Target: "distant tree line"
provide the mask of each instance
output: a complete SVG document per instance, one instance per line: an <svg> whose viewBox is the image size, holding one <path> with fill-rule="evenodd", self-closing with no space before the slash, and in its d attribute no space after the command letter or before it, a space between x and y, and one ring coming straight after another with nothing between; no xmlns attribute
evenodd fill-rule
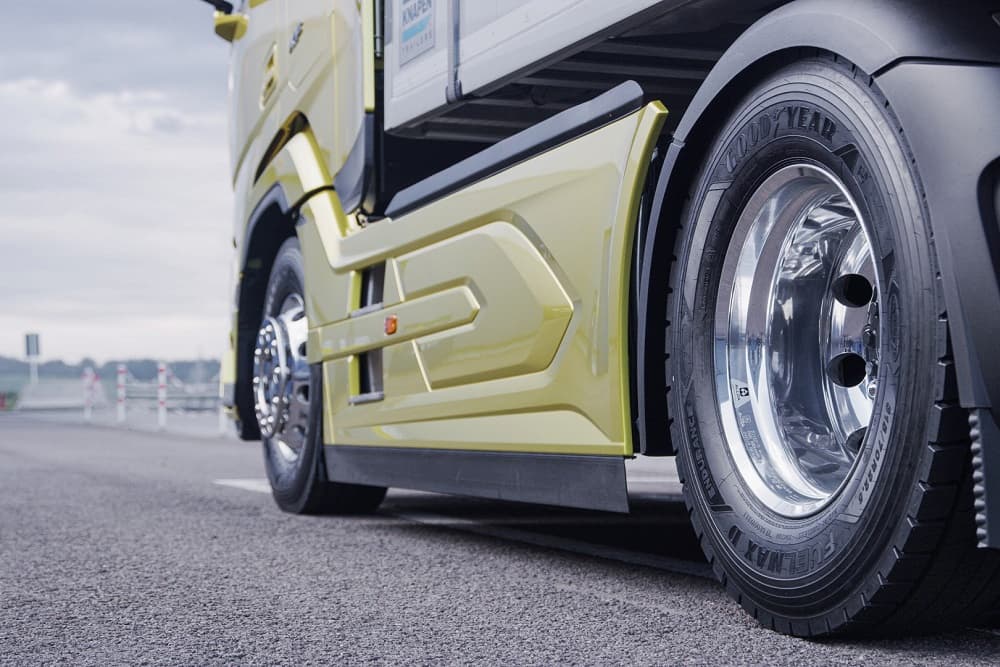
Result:
<svg viewBox="0 0 1000 667"><path fill-rule="evenodd" d="M91 359L85 358L78 364L68 364L60 360L49 361L39 365L39 378L80 378L86 366L92 367L102 379L110 379L114 377L119 363L125 363L129 371L136 379L146 381L156 379L159 361L150 359L113 360L99 365ZM207 359L203 360L184 360L167 362L172 373L183 382L189 383L206 382L218 375L220 365L218 360ZM21 360L0 356L0 375L29 375L29 365Z"/></svg>

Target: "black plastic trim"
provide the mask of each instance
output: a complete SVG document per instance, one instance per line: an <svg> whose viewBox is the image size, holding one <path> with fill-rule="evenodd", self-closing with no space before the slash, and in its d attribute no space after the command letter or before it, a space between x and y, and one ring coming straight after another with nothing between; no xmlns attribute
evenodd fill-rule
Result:
<svg viewBox="0 0 1000 667"><path fill-rule="evenodd" d="M662 412L654 428L659 429L656 438L651 438L647 424L653 424L647 410L648 403L646 397L649 380L659 369L659 377L663 376L663 356L650 366L646 347L646 333L641 327L648 326L649 320L640 318L640 313L649 313L649 289L644 289L640 281L640 268L646 247L646 232L650 225L650 219L656 199L657 187L670 144L669 137L663 134L658 142L647 174L636 233L630 274L629 332L629 375L633 441L640 454L648 456L669 456L674 454L669 437L669 423ZM665 383L661 382L661 397L665 395ZM665 312L660 321L665 322ZM658 208L662 208L661 200Z"/></svg>
<svg viewBox="0 0 1000 667"><path fill-rule="evenodd" d="M367 182L370 171L370 135L372 131L370 118L373 114L366 114L365 121L343 165L334 178L334 186L345 212L350 212L361 206L365 196Z"/></svg>
<svg viewBox="0 0 1000 667"><path fill-rule="evenodd" d="M991 0L969 0L959 3L941 2L937 0L797 0L770 13L749 28L727 51L715 66L689 106L675 133L677 139L683 143L699 119L722 91L748 67L772 54L796 48L817 48L841 55L867 73L878 74L898 61L916 59L1000 63L997 27L988 19L997 9Z"/></svg>
<svg viewBox="0 0 1000 667"><path fill-rule="evenodd" d="M498 143L397 193L386 209L386 216L397 217L427 204L448 194L501 171L538 154L600 127L640 109L643 102L643 89L633 81L628 81L590 101L562 112Z"/></svg>
<svg viewBox="0 0 1000 667"><path fill-rule="evenodd" d="M364 393L354 396L349 397L348 401L349 405L359 405L377 402L384 400L384 393L381 391Z"/></svg>
<svg viewBox="0 0 1000 667"><path fill-rule="evenodd" d="M638 447L641 454L658 456L674 454L674 448L669 434L670 420L667 414L667 380L665 376L665 355L667 351L665 332L667 318L666 303L666 287L669 283L671 267L668 260L672 257L677 227L669 224L662 225L666 211L673 209L665 205L668 188L683 145L673 141L667 146L654 191L647 230L639 253L636 340L636 371L635 387L637 408L636 425Z"/></svg>
<svg viewBox="0 0 1000 667"><path fill-rule="evenodd" d="M989 110L1000 108L1000 67L944 63L908 62L892 68L878 79L899 118L916 160L925 190L945 300L961 405L972 410L974 463L977 473L976 506L980 545L1000 549L1000 430L996 426L1000 409L1000 356L995 347L1000 324L1000 234L995 207L997 169L1000 156L1000 129Z"/></svg>
<svg viewBox="0 0 1000 667"><path fill-rule="evenodd" d="M629 509L623 457L557 455L326 445L325 456L328 478L336 482L403 488L476 497L626 513Z"/></svg>
<svg viewBox="0 0 1000 667"><path fill-rule="evenodd" d="M1000 154L1000 128L987 110L1000 109L1000 66L959 65L948 63L905 63L887 71L878 82L892 104L914 154L925 191L946 304L962 407L1000 409L1000 356L996 352L996 337L1000 327L1000 260L1000 235L994 209L994 170Z"/></svg>
<svg viewBox="0 0 1000 667"><path fill-rule="evenodd" d="M282 217L288 214L289 206L285 194L280 185L273 185L264 195L258 203L251 214L243 237L240 267L242 272L246 270L249 250L256 227L261 220L276 209Z"/></svg>

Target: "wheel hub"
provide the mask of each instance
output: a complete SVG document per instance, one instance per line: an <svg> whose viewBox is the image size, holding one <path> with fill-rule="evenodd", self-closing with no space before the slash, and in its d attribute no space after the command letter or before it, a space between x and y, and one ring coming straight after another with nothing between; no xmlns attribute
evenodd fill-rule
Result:
<svg viewBox="0 0 1000 667"><path fill-rule="evenodd" d="M305 348L308 330L302 298L293 294L285 301L279 314L265 318L257 337L254 353L253 384L256 417L263 437L275 440L284 457L295 460L302 448L308 423L309 371Z"/></svg>
<svg viewBox="0 0 1000 667"><path fill-rule="evenodd" d="M812 164L785 167L761 183L739 218L723 267L714 328L716 391L727 446L742 480L760 502L779 514L794 518L813 514L829 504L852 475L870 423L877 394L880 334L878 274L864 220L846 187L834 174Z"/></svg>

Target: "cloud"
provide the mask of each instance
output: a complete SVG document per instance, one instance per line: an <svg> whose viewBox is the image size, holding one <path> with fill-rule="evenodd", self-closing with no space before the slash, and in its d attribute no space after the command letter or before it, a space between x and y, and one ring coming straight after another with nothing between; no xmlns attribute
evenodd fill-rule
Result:
<svg viewBox="0 0 1000 667"><path fill-rule="evenodd" d="M207 99L224 99L228 45L213 35L210 5L194 0L85 0L34 0L5 3L0 31L0 81L29 76L43 79L72 81L77 89L86 93L115 91L153 86L170 94L180 106L198 108Z"/></svg>
<svg viewBox="0 0 1000 667"><path fill-rule="evenodd" d="M108 91L83 88L67 80L32 77L0 81L0 107L5 121L0 126L0 317L0 354L20 356L24 331L41 331L45 356L62 358L141 356L177 358L203 353L214 357L222 351L227 331L231 284L231 203L225 109L221 102L196 108L167 89L136 87Z"/></svg>

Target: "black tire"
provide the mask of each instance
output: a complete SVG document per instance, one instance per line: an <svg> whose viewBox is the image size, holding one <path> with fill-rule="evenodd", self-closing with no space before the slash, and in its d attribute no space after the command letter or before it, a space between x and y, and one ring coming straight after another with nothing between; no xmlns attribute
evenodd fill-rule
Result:
<svg viewBox="0 0 1000 667"><path fill-rule="evenodd" d="M764 626L802 638L839 634L903 634L932 632L973 624L995 606L1000 595L999 554L977 549L973 511L968 413L959 406L946 311L919 174L900 123L872 78L840 58L812 53L781 68L745 96L717 134L691 190L676 246L667 305L669 353L666 367L671 428L687 505L705 554L728 593ZM874 405L874 432L861 450L855 470L828 505L811 516L789 518L772 510L751 492L736 468L722 426L713 373L713 324L723 261L740 213L755 187L789 161L815 162L845 182L874 231L875 256L883 272L890 345ZM793 106L814 115L791 122Z"/></svg>
<svg viewBox="0 0 1000 667"><path fill-rule="evenodd" d="M369 513L376 510L386 494L386 488L330 482L327 476L323 448L323 388L321 368L319 364L310 366L308 420L304 446L294 462L281 454L274 439L262 437L263 453L267 474L275 501L283 511L298 514L346 514ZM277 253L267 287L262 318L274 317L290 294L304 295L304 272L302 254L296 237L285 241Z"/></svg>

